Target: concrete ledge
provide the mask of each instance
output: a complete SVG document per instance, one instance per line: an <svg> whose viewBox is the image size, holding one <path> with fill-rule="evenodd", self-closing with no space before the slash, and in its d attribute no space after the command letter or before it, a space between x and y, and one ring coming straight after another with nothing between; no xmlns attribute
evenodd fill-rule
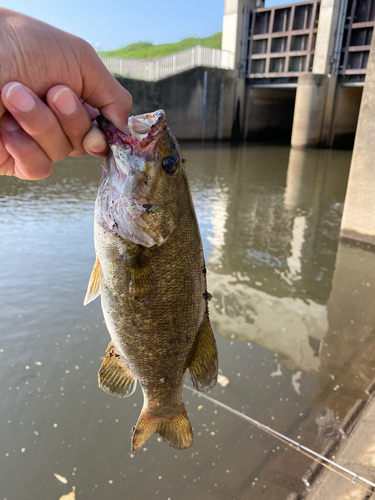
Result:
<svg viewBox="0 0 375 500"><path fill-rule="evenodd" d="M309 486L317 479L321 472L323 472L324 466L320 463L314 461L303 476L302 480L306 486L310 487ZM329 458L338 448L341 441L340 437L335 439L330 439L325 447L321 453L322 456Z"/></svg>
<svg viewBox="0 0 375 500"><path fill-rule="evenodd" d="M340 234L340 240L353 246L358 246L362 249L375 252L375 235L367 234L363 234L356 231L355 230L341 229Z"/></svg>
<svg viewBox="0 0 375 500"><path fill-rule="evenodd" d="M346 435L349 434L354 427L357 418L360 414L366 404L366 400L360 399L353 405L353 406L349 411L344 419L341 424L339 430Z"/></svg>
<svg viewBox="0 0 375 500"><path fill-rule="evenodd" d="M370 396L368 400L359 399L347 415L340 427L340 431L351 434L346 438L335 443L331 442L322 453L325 457L335 452L335 458L336 462L371 481L375 479L374 467L375 463L375 399L372 395L375 389L375 378L365 392ZM314 463L303 479L313 481L312 486L301 497L306 500L366 500L374 497L370 491L366 492L359 484L353 484L336 474Z"/></svg>

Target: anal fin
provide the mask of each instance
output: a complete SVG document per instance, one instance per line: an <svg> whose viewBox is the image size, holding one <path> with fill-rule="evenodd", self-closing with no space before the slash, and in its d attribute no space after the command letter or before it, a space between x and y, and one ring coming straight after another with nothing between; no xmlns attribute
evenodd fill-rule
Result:
<svg viewBox="0 0 375 500"><path fill-rule="evenodd" d="M134 429L132 440L132 452L138 451L152 434L159 433L166 443L172 447L179 450L190 448L193 443L193 435L191 425L183 402L182 401L174 414L166 417L160 417L154 416L149 412L148 408L143 408L142 412Z"/></svg>
<svg viewBox="0 0 375 500"><path fill-rule="evenodd" d="M98 374L99 385L103 390L109 394L118 396L119 397L127 397L134 393L136 388L137 378L117 351L112 341L107 348L107 353Z"/></svg>
<svg viewBox="0 0 375 500"><path fill-rule="evenodd" d="M84 306L86 305L95 299L100 295L101 291L102 273L100 264L99 259L96 259L92 273L89 282L86 295L84 301Z"/></svg>
<svg viewBox="0 0 375 500"><path fill-rule="evenodd" d="M218 371L218 355L216 343L209 319L208 314L204 321L200 332L198 336L198 341L196 350L192 362L188 368L191 376L192 383L197 390L205 392L213 388L217 381Z"/></svg>

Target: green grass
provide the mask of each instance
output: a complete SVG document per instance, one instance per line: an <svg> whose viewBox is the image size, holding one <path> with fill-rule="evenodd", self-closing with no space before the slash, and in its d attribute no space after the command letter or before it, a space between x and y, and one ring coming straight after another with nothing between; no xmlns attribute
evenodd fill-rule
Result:
<svg viewBox="0 0 375 500"><path fill-rule="evenodd" d="M221 49L221 31L208 37L202 38L193 38L195 37L186 38L178 42L174 43L154 45L149 42L140 42L128 45L122 48L115 50L97 52L101 55L104 55L127 58L140 59L153 59L164 56L199 45L206 47Z"/></svg>

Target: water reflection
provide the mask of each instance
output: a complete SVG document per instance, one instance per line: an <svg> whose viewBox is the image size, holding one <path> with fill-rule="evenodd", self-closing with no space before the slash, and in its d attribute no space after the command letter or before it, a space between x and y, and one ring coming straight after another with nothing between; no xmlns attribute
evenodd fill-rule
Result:
<svg viewBox="0 0 375 500"><path fill-rule="evenodd" d="M199 186L192 188L201 190L203 182L211 211L204 204L204 217L210 218L212 235L207 238L213 247L208 258L210 290L214 297L211 317L218 333L226 338L242 341L251 341L277 354L279 362L289 370L316 374L319 370L319 345L328 328L326 302L329 296L344 196L347 165L341 165L342 154L332 158L331 152L314 150L309 151L291 150L287 158L285 149L273 150L271 156L278 155L278 162L268 161L266 151L254 148L250 151L244 148L237 151L231 162L231 173L228 177L220 170L229 163L225 156L231 151L223 150L215 158L214 177L210 180L213 170L211 165L200 171ZM334 192L327 188L333 183L337 186Z"/></svg>
<svg viewBox="0 0 375 500"><path fill-rule="evenodd" d="M310 463L256 430L189 394L184 395L196 438L193 449L181 454L152 438L138 455L129 454L129 432L138 416L142 398L139 390L128 401L110 397L97 388L97 372L108 341L98 300L83 309L82 302L94 260L92 228L94 203L99 176L99 162L91 159L63 162L48 180L33 184L5 178L0 185L0 304L0 369L1 387L0 450L0 491L8 500L35 497L58 498L76 486L77 498L133 498L180 498L260 498L266 488L267 500L284 498L291 492L300 493L304 488L301 478ZM213 295L210 311L219 346L221 372L230 380L227 387L216 386L213 396L319 451L323 445L316 440L341 419L358 398L364 398L373 376L374 315L371 306L375 298L374 254L337 244L350 158L348 151L294 151L281 147L239 147L184 144L183 149L207 258L209 290ZM56 480L54 472L69 479L66 486Z"/></svg>
<svg viewBox="0 0 375 500"><path fill-rule="evenodd" d="M319 391L316 400L335 411L342 418L357 399L367 399L369 395L368 390L375 379L375 318L374 299L375 277L375 254L340 242L338 250L331 294L327 304L328 323L329 327L324 337L319 354L320 364L318 381Z"/></svg>

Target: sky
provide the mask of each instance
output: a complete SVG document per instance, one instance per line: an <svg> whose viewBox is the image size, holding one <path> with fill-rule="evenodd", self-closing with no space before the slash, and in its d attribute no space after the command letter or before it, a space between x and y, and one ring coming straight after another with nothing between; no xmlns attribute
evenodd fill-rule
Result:
<svg viewBox="0 0 375 500"><path fill-rule="evenodd" d="M98 50L113 50L135 42L148 41L155 44L176 42L190 36L205 37L222 30L222 24L224 0L105 0L2 0L0 6L29 15L59 28L74 34L88 41ZM266 7L291 3L291 0L266 0Z"/></svg>

